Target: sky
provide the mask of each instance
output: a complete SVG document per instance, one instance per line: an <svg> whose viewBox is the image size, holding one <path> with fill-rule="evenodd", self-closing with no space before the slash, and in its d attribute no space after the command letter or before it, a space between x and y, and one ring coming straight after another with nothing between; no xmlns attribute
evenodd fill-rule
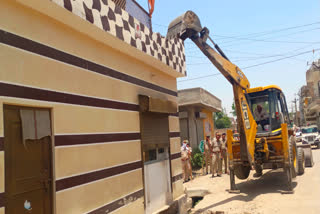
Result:
<svg viewBox="0 0 320 214"><path fill-rule="evenodd" d="M252 87L264 86L274 84L281 87L286 97L289 111L291 111L294 99L302 86L306 84L306 71L310 66L311 62L320 58L320 38L320 0L314 0L275 0L261 1L247 0L243 1L235 0L224 1L206 0L199 1L181 0L155 0L155 8L152 16L153 32L159 32L165 36L167 32L167 27L171 21L188 10L194 11L201 21L202 27L206 26L210 31L210 36L220 47L231 61L241 69L247 77ZM185 46L187 77L178 78L178 90L196 87L202 87L222 100L222 106L229 114L233 100L233 93L231 85L221 74L192 80L194 78L214 74L219 72L190 40L185 40ZM148 8L146 0L138 0L144 8ZM250 66L270 61L276 61L258 66Z"/></svg>

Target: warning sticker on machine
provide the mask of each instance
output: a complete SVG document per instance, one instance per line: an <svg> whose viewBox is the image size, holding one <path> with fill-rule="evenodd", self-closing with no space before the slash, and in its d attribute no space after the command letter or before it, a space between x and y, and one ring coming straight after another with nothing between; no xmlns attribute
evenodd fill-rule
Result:
<svg viewBox="0 0 320 214"><path fill-rule="evenodd" d="M250 129L250 124L249 119L247 106L245 102L243 100L242 104L242 108L244 121L246 129Z"/></svg>

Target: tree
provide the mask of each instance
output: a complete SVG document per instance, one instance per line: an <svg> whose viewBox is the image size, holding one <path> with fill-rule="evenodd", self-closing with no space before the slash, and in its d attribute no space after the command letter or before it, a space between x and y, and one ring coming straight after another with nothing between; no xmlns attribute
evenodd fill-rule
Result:
<svg viewBox="0 0 320 214"><path fill-rule="evenodd" d="M236 109L235 104L233 101L232 106L232 111L230 113L235 117L237 117Z"/></svg>
<svg viewBox="0 0 320 214"><path fill-rule="evenodd" d="M214 120L215 126L217 129L230 128L231 126L231 121L230 119L225 112L225 110L221 111L223 112L216 112L214 115Z"/></svg>

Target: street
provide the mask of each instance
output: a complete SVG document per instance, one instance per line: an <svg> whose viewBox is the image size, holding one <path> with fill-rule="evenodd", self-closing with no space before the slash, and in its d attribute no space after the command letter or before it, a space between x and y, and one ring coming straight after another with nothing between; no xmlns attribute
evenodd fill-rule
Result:
<svg viewBox="0 0 320 214"><path fill-rule="evenodd" d="M286 190L286 178L282 170L265 170L263 176L260 178L253 178L254 171L251 171L249 178L245 181L236 179L236 183L241 192L240 194L231 194L226 191L229 187L229 176L225 174L221 177L217 177L211 178L211 175L201 176L183 185L187 188L194 187L207 187L210 193L203 198L192 210L191 213L212 213L208 211L219 211L231 214L235 213L240 214L261 214L278 213L282 214L287 213L307 213L311 214L316 213L320 213L320 205L319 201L320 195L320 150L313 149L313 156L315 164L312 168L306 168L304 174L296 178L293 183L294 187L294 194L282 194L282 191Z"/></svg>

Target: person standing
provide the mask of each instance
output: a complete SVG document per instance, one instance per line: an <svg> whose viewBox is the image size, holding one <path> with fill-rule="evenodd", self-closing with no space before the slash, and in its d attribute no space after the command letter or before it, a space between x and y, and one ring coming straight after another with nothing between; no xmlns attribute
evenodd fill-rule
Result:
<svg viewBox="0 0 320 214"><path fill-rule="evenodd" d="M188 154L189 161L188 174L188 180L190 175L190 179L193 180L192 171L191 157L192 155L192 148L190 146L190 142L187 142Z"/></svg>
<svg viewBox="0 0 320 214"><path fill-rule="evenodd" d="M204 157L206 168L206 174L210 173L208 171L208 167L210 164L210 171L212 171L212 164L211 149L212 151L211 145L211 141L210 136L206 136L206 140L204 144Z"/></svg>
<svg viewBox="0 0 320 214"><path fill-rule="evenodd" d="M221 159L220 160L221 148L221 136L219 132L216 132L216 137L213 139L212 144L212 177L214 177L215 172L217 172L217 176L221 177L222 171L220 171L219 166Z"/></svg>
<svg viewBox="0 0 320 214"><path fill-rule="evenodd" d="M224 133L222 134L221 143L221 154L220 169L221 173L222 171L223 161L224 163L225 174L229 173L228 172L228 164L227 155L228 157L227 150L227 146L226 133Z"/></svg>
<svg viewBox="0 0 320 214"><path fill-rule="evenodd" d="M189 161L189 152L188 152L189 150L187 146L188 140L184 140L182 145L181 148L181 162L183 174L184 182L187 182L188 180L188 176L190 168Z"/></svg>

